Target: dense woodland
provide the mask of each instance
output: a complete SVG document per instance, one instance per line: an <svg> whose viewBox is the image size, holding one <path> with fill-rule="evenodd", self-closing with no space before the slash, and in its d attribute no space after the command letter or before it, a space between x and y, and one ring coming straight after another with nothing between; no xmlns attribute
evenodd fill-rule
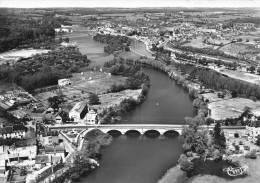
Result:
<svg viewBox="0 0 260 183"><path fill-rule="evenodd" d="M3 10L0 14L0 52L2 52L16 48L21 47L21 48L28 47L38 48L42 47L50 49L54 47L55 41L54 43L55 33L54 28L57 28L61 27L61 24L66 24L67 18L56 17L52 14L47 13L45 14L40 14L34 17L29 14L17 14L8 12Z"/></svg>
<svg viewBox="0 0 260 183"><path fill-rule="evenodd" d="M80 69L88 66L91 60L88 60L86 55L82 55L76 48L71 47L69 48L63 48L60 50L54 51L44 54L36 55L29 59L21 60L15 63L14 65L6 64L1 65L0 70L0 79L6 79L10 82L13 82L27 90L27 91L32 92L37 88L58 84L58 79L70 77L72 73L80 71Z"/></svg>
<svg viewBox="0 0 260 183"><path fill-rule="evenodd" d="M104 43L108 44L104 47L104 52L108 53L109 54L114 54L115 51L119 51L122 50L126 51L130 51L130 49L129 47L131 43L131 39L125 36L118 36L107 34L106 35L97 34L92 38L95 40Z"/></svg>

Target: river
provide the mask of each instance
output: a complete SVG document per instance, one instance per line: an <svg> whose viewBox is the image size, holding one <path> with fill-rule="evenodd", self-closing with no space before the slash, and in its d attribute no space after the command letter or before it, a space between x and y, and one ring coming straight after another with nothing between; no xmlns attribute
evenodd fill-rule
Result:
<svg viewBox="0 0 260 183"><path fill-rule="evenodd" d="M87 177L81 179L80 183L154 183L162 177L168 169L175 165L182 151L182 145L181 136L177 135L167 137L163 135L153 138L143 135L120 135L118 136L113 136L113 142L108 146L102 147L101 150L102 157L100 161L100 166L91 174ZM197 113L192 107L192 100L181 86L179 86L165 74L156 70L147 68L143 68L144 72L149 75L151 82L150 90L146 101L134 110L123 117L123 123L142 123L175 124L183 124L183 118L186 116L193 116ZM104 60L109 60L103 50L103 44L96 42L85 36L76 36L71 38L74 42L76 40L81 52L87 54L88 58L91 58L95 54L95 65L103 64ZM143 54L146 51L144 46L139 45L135 47L135 51L139 52Z"/></svg>

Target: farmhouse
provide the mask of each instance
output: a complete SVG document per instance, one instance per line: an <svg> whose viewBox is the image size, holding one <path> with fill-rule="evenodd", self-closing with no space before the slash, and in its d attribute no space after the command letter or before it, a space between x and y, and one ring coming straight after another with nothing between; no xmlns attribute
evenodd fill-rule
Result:
<svg viewBox="0 0 260 183"><path fill-rule="evenodd" d="M61 87L66 86L71 84L71 81L68 79L59 79L58 81L58 85Z"/></svg>

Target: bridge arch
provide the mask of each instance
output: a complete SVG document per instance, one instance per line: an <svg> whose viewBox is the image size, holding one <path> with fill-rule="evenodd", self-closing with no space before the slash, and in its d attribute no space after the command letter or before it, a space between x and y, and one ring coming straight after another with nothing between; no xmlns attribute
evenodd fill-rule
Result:
<svg viewBox="0 0 260 183"><path fill-rule="evenodd" d="M181 135L180 132L179 132L176 130L167 130L162 134L165 136L174 136Z"/></svg>
<svg viewBox="0 0 260 183"><path fill-rule="evenodd" d="M107 133L113 136L114 135L119 136L125 134L123 133L119 130L114 129L110 129L105 132L106 133ZM104 131L103 130L103 132L104 132Z"/></svg>
<svg viewBox="0 0 260 183"><path fill-rule="evenodd" d="M134 136L139 135L137 136L141 135L141 131L139 130L131 129L127 131L126 131L125 135Z"/></svg>
<svg viewBox="0 0 260 183"><path fill-rule="evenodd" d="M151 137L156 137L161 135L160 131L153 129L147 129L149 130L145 130L143 134L146 136Z"/></svg>

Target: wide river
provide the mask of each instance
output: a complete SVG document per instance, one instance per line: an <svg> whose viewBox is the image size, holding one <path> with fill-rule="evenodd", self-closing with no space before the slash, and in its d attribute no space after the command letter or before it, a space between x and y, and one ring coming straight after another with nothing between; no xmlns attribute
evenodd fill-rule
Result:
<svg viewBox="0 0 260 183"><path fill-rule="evenodd" d="M87 177L81 179L80 183L154 183L160 179L166 172L170 168L176 165L177 160L182 152L182 145L181 136L176 136L167 137L163 135L153 138L146 136L121 135L119 136L114 136L111 144L101 148L102 157L100 161L100 166L91 174ZM183 124L183 118L186 116L194 116L196 113L192 106L192 100L184 89L176 84L173 80L169 78L163 73L154 69L142 68L145 73L149 75L151 81L151 85L147 100L130 113L123 117L123 123L137 123L170 124ZM83 34L77 35L71 35L71 39L77 42L81 52L87 54L88 58L94 59L96 65L102 65L106 61L110 60L112 56L109 56L103 52L103 44L95 42L90 37ZM136 52L139 48L142 54L146 52L144 45L138 45L134 47Z"/></svg>

